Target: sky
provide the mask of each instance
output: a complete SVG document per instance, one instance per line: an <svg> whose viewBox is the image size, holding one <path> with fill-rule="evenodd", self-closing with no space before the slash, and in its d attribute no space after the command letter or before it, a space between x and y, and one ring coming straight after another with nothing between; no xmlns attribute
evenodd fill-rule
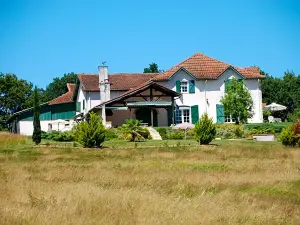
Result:
<svg viewBox="0 0 300 225"><path fill-rule="evenodd" d="M178 1L174 0L79 0L0 0L0 73L14 73L20 78L25 79L40 87L45 88L55 77L59 77L68 72L83 73L97 73L97 68L103 61L107 62L109 73L126 72L140 72L152 62L158 63L160 69L166 70L198 52L236 66L243 67L256 65L273 76L281 77L286 70L291 70L300 75L300 1L294 0L197 0Z"/></svg>

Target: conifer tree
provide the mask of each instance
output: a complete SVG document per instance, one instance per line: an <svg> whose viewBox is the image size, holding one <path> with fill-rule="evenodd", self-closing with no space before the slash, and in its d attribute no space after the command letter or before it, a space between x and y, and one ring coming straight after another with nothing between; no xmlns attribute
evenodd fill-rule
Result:
<svg viewBox="0 0 300 225"><path fill-rule="evenodd" d="M39 95L37 87L35 87L34 92L34 107L33 105L34 119L33 123L34 129L32 139L35 144L38 145L41 141L41 133L40 116L40 110Z"/></svg>

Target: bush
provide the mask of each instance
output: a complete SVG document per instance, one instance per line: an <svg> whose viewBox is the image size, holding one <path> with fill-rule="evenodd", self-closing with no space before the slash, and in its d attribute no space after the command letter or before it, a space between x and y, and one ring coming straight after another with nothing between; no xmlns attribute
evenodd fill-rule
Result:
<svg viewBox="0 0 300 225"><path fill-rule="evenodd" d="M224 139L241 138L244 136L244 130L242 125L230 124L220 124L216 125L217 132L216 135L218 137L220 137Z"/></svg>
<svg viewBox="0 0 300 225"><path fill-rule="evenodd" d="M89 114L89 118L87 120L80 123L76 126L74 128L76 142L77 140L84 147L98 147L98 148L102 147L102 143L104 142L105 138L106 131L101 119L100 118L96 113L93 112Z"/></svg>
<svg viewBox="0 0 300 225"><path fill-rule="evenodd" d="M258 130L262 130L271 129L275 131L275 133L279 133L281 132L283 128L287 128L291 123L261 123L257 124L245 124L244 126L244 130L251 130L255 129Z"/></svg>
<svg viewBox="0 0 300 225"><path fill-rule="evenodd" d="M150 135L147 129L142 127L141 126L141 121L137 120L132 120L130 119L125 121L127 122L118 128L121 134L121 138L128 140L132 141L130 142L140 141L144 140L150 137Z"/></svg>
<svg viewBox="0 0 300 225"><path fill-rule="evenodd" d="M163 127L159 127L158 129L157 127L157 130L162 138L163 140L167 139L168 128Z"/></svg>
<svg viewBox="0 0 300 225"><path fill-rule="evenodd" d="M166 139L173 140L183 140L185 136L185 135L184 131L178 130L173 130L173 131L167 134Z"/></svg>
<svg viewBox="0 0 300 225"><path fill-rule="evenodd" d="M295 109L293 113L288 116L289 121L293 122L297 122L298 119L300 119L300 108L296 108L298 109Z"/></svg>
<svg viewBox="0 0 300 225"><path fill-rule="evenodd" d="M213 120L210 118L209 118L207 113L206 113L201 116L200 120L196 123L195 128L195 137L197 141L201 144L208 144L215 138L216 134L216 126L217 125L213 124Z"/></svg>
<svg viewBox="0 0 300 225"><path fill-rule="evenodd" d="M107 141L112 140L120 138L119 137L117 130L115 128L111 128L106 130L105 139Z"/></svg>
<svg viewBox="0 0 300 225"><path fill-rule="evenodd" d="M299 146L300 148L300 120L296 120L298 121L296 123L291 125L287 128L284 128L281 133L279 137L280 142L284 145L287 146L292 146L290 147Z"/></svg>
<svg viewBox="0 0 300 225"><path fill-rule="evenodd" d="M61 142L70 142L75 140L74 134L73 133L69 131L67 131L63 132L55 133L57 134L53 136L52 140L58 141Z"/></svg>
<svg viewBox="0 0 300 225"><path fill-rule="evenodd" d="M140 133L144 139L152 139L152 138L148 129L146 128L142 128L142 131L141 129Z"/></svg>

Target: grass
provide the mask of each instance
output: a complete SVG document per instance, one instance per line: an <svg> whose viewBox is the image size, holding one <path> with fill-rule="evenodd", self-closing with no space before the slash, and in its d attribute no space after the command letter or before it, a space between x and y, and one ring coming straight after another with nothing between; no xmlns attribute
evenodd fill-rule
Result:
<svg viewBox="0 0 300 225"><path fill-rule="evenodd" d="M210 146L199 146L195 141L150 141L137 143L137 146L130 142L118 141L105 142L102 150L76 148L66 144L60 145L54 142L37 147L27 140L18 144L10 142L0 146L0 224L300 224L300 148L284 148L277 142L265 143L242 140L231 141L227 140L215 141Z"/></svg>

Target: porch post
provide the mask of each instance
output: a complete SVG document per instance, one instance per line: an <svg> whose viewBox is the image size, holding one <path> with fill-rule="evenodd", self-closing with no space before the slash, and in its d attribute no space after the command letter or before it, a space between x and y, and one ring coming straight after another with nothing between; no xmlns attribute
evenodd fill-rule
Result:
<svg viewBox="0 0 300 225"><path fill-rule="evenodd" d="M106 116L105 105L103 105L102 108L102 122L105 127L106 127Z"/></svg>
<svg viewBox="0 0 300 225"><path fill-rule="evenodd" d="M153 119L153 108L151 108L151 126L153 127L154 126Z"/></svg>
<svg viewBox="0 0 300 225"><path fill-rule="evenodd" d="M130 107L129 111L130 109L130 119L132 119L132 111Z"/></svg>
<svg viewBox="0 0 300 225"><path fill-rule="evenodd" d="M174 125L175 124L174 117L174 112L175 114L174 109L174 97L171 98L172 104L171 103L172 117L172 124Z"/></svg>

